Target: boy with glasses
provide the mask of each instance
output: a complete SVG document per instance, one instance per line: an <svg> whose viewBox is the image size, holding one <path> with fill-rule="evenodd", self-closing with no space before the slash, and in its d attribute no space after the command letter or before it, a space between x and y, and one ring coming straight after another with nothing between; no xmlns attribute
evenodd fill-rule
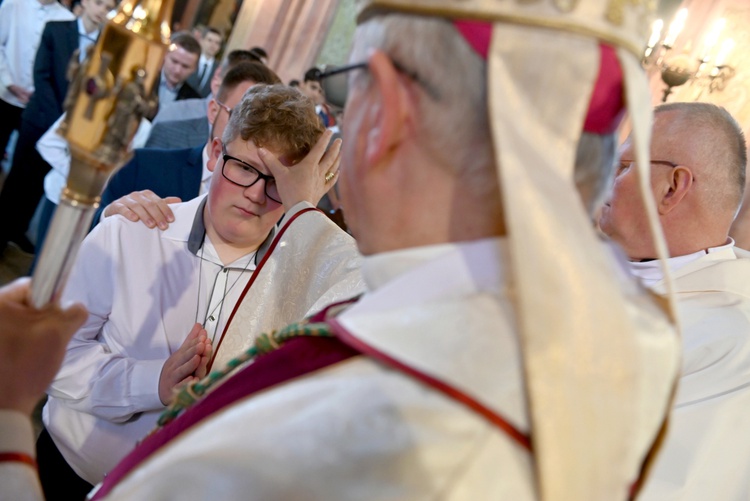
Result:
<svg viewBox="0 0 750 501"><path fill-rule="evenodd" d="M189 148L176 148L163 145L159 147L137 149L132 160L113 176L102 195L101 208L95 217L95 222L103 211L104 218L118 213L133 221L142 220L147 226L165 229L173 217L167 204L191 199L206 193L211 179L211 174L207 167L212 140L216 137L221 137L229 119L227 110L238 104L247 89L256 84L270 84L281 83L277 75L260 63L241 61L231 65L218 86L216 95L206 102L202 118L188 121L173 122L180 127L171 127L167 135L186 135L191 128L200 127L203 131L202 144Z"/></svg>
<svg viewBox="0 0 750 501"><path fill-rule="evenodd" d="M478 499L565 501L625 500L634 497L633 485L667 412L677 364L677 339L665 313L636 287L622 288L573 183L579 146L596 181L612 163L612 150L594 151L584 133L597 145L615 134L626 95L637 133L648 124L648 89L639 64L647 2L481 2L376 0L360 3L350 63L367 62L368 70L351 73L342 151L341 193L349 225L363 254L367 292L346 311L329 308L310 323L274 334L275 351L257 346L262 355L196 403L147 440L107 478L94 499L216 498L219 485L223 498L263 500ZM400 71L393 61L436 88L436 100L415 79ZM295 171L265 160L277 180ZM549 78L539 78L539 67L554 70ZM637 141L642 158L646 141ZM240 157L229 143L227 153ZM622 46L603 46L602 39Z"/></svg>
<svg viewBox="0 0 750 501"><path fill-rule="evenodd" d="M210 145L208 167L212 174L208 195L172 207L175 221L164 232L121 217L106 218L84 241L63 300L83 302L91 315L69 344L64 365L51 386L43 418L55 446L72 469L67 471L94 485L152 429L160 412L171 399L174 387L206 374L215 353L228 352L230 359L238 343L251 342L255 324L267 328L279 328L314 306L310 302L300 311L288 305L305 303L304 291L325 303L355 295L360 290L354 242L319 213L305 216L332 184L326 173L338 171L340 142L325 152L331 134L323 132L311 103L294 90L280 85L252 87L233 111L221 138L215 138ZM272 270L279 260L286 262L285 268L319 269L314 257L299 256L290 264L285 253L298 245L319 250L320 259L327 262L329 272L306 289L293 280L283 285L283 275ZM252 323L236 318L246 340L224 333L239 297L252 303L255 314ZM264 150L281 159L295 175L275 180L262 160ZM291 230L275 239L275 226L286 212L279 234ZM45 454L39 451L43 480ZM305 232L308 227L316 233L311 238ZM51 445L45 434L39 441ZM254 286L245 290L252 276Z"/></svg>

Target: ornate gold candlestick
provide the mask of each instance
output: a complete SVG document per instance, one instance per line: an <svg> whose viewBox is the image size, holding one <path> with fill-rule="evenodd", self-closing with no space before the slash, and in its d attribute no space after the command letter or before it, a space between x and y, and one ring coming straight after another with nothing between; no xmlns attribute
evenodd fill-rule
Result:
<svg viewBox="0 0 750 501"><path fill-rule="evenodd" d="M77 65L77 53L73 58L72 79L65 105L67 116L59 131L68 141L71 154L71 164L68 179L33 276L30 301L38 309L59 298L81 242L88 230L105 184L113 172L129 159L128 147L143 115L155 106L154 87L169 42L171 18L174 0L123 0L117 12L104 26L96 45L82 64Z"/></svg>

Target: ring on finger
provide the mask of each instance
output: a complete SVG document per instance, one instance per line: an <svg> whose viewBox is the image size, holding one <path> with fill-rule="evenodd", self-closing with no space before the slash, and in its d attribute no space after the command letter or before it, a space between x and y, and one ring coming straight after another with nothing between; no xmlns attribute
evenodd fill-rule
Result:
<svg viewBox="0 0 750 501"><path fill-rule="evenodd" d="M330 182L335 176L335 173L331 171L330 171L325 174L325 180L326 182Z"/></svg>

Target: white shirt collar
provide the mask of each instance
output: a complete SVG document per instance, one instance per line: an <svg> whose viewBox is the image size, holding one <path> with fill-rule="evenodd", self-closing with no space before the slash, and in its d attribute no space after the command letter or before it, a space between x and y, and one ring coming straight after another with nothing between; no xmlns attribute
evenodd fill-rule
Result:
<svg viewBox="0 0 750 501"><path fill-rule="evenodd" d="M216 265L221 269L225 268L232 269L236 269L252 271L256 268L256 261L255 257L258 249L250 252L240 257L233 262L226 264L222 263L221 259L218 254L207 233L199 252L200 259L208 261Z"/></svg>
<svg viewBox="0 0 750 501"><path fill-rule="evenodd" d="M214 58L208 58L203 54L200 55L199 62L198 71L202 71L201 70L204 64L206 64L209 66L213 64Z"/></svg>
<svg viewBox="0 0 750 501"><path fill-rule="evenodd" d="M169 224L168 228L162 232L164 237L173 240L187 242L191 233L197 209L197 206L201 204L206 195L198 195L200 196L186 202L170 205L175 217L175 221Z"/></svg>
<svg viewBox="0 0 750 501"><path fill-rule="evenodd" d="M362 274L368 290L373 291L392 281L396 278L416 268L425 263L459 249L468 242L461 243L447 243L385 252L363 257ZM480 245L496 246L497 239L489 239L479 240L473 243Z"/></svg>
<svg viewBox="0 0 750 501"><path fill-rule="evenodd" d="M449 252L454 248L454 244L440 244L386 252L364 257L362 267L362 273L368 290L373 291L423 263L431 260Z"/></svg>
<svg viewBox="0 0 750 501"><path fill-rule="evenodd" d="M170 205L176 218L163 233L163 238L188 243L188 249L197 257L203 245L205 257L211 255L217 264L221 262L212 244L209 249L205 244L210 243L203 222L203 212L200 207L208 195L201 195L189 201ZM227 265L227 267L244 267L246 263L245 257L250 256L255 258L257 253L256 265L265 256L276 234L276 227L273 227L266 238L260 245L258 249Z"/></svg>
<svg viewBox="0 0 750 501"><path fill-rule="evenodd" d="M663 272L659 260L652 260L644 262L630 262L630 270L633 275L641 279L644 285L648 287L652 287L663 279ZM730 250L734 247L735 243L733 239L729 238L727 243L721 246L704 249L693 253L681 256L677 256L667 259L667 264L673 273L706 255Z"/></svg>
<svg viewBox="0 0 750 501"><path fill-rule="evenodd" d="M96 41L99 35L100 29L96 29L90 33L87 33L83 22L81 17L77 17L77 23L79 35L87 37L93 41Z"/></svg>

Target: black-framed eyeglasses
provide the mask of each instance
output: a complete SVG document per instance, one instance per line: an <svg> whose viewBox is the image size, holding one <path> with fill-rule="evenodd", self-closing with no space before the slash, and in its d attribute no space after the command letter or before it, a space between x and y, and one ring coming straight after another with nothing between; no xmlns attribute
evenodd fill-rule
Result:
<svg viewBox="0 0 750 501"><path fill-rule="evenodd" d="M264 191L266 196L277 203L282 203L274 177L261 173L258 169L235 157L228 155L226 149L226 145L222 144L223 163L222 168L222 174L225 179L238 186L245 188L251 187L260 180L264 180Z"/></svg>
<svg viewBox="0 0 750 501"><path fill-rule="evenodd" d="M658 164L670 166L672 168L676 168L679 164L666 160L650 160L650 163L654 164Z"/></svg>
<svg viewBox="0 0 750 501"><path fill-rule="evenodd" d="M671 168L675 168L682 164L677 163L667 160L658 160L652 159L648 162L651 164L663 165L667 166ZM626 165L628 166L635 163L635 160L630 160L620 159L620 167L618 170L618 172L622 170ZM695 177L693 174L693 181L695 181Z"/></svg>
<svg viewBox="0 0 750 501"><path fill-rule="evenodd" d="M676 168L679 164L666 160L650 160L651 165L652 164L666 165L672 168ZM620 159L620 165L624 167L624 166L628 166L635 163L635 160Z"/></svg>
<svg viewBox="0 0 750 501"><path fill-rule="evenodd" d="M329 80L333 84L329 85L326 79L356 70L362 69L367 71L368 67L368 62L360 62L332 68L324 72L319 70L317 71L316 76L324 87L328 100L339 106L343 106L346 100L346 96L348 93L348 82L344 81L336 84ZM433 86L428 83L415 72L407 69L401 64L391 58L391 62L397 71L408 77L422 87L429 96L437 102L440 98L440 94Z"/></svg>
<svg viewBox="0 0 750 501"><path fill-rule="evenodd" d="M229 118L231 119L233 109L229 107L222 102L218 99L214 97L214 101L219 105L221 109L224 109L227 113Z"/></svg>

